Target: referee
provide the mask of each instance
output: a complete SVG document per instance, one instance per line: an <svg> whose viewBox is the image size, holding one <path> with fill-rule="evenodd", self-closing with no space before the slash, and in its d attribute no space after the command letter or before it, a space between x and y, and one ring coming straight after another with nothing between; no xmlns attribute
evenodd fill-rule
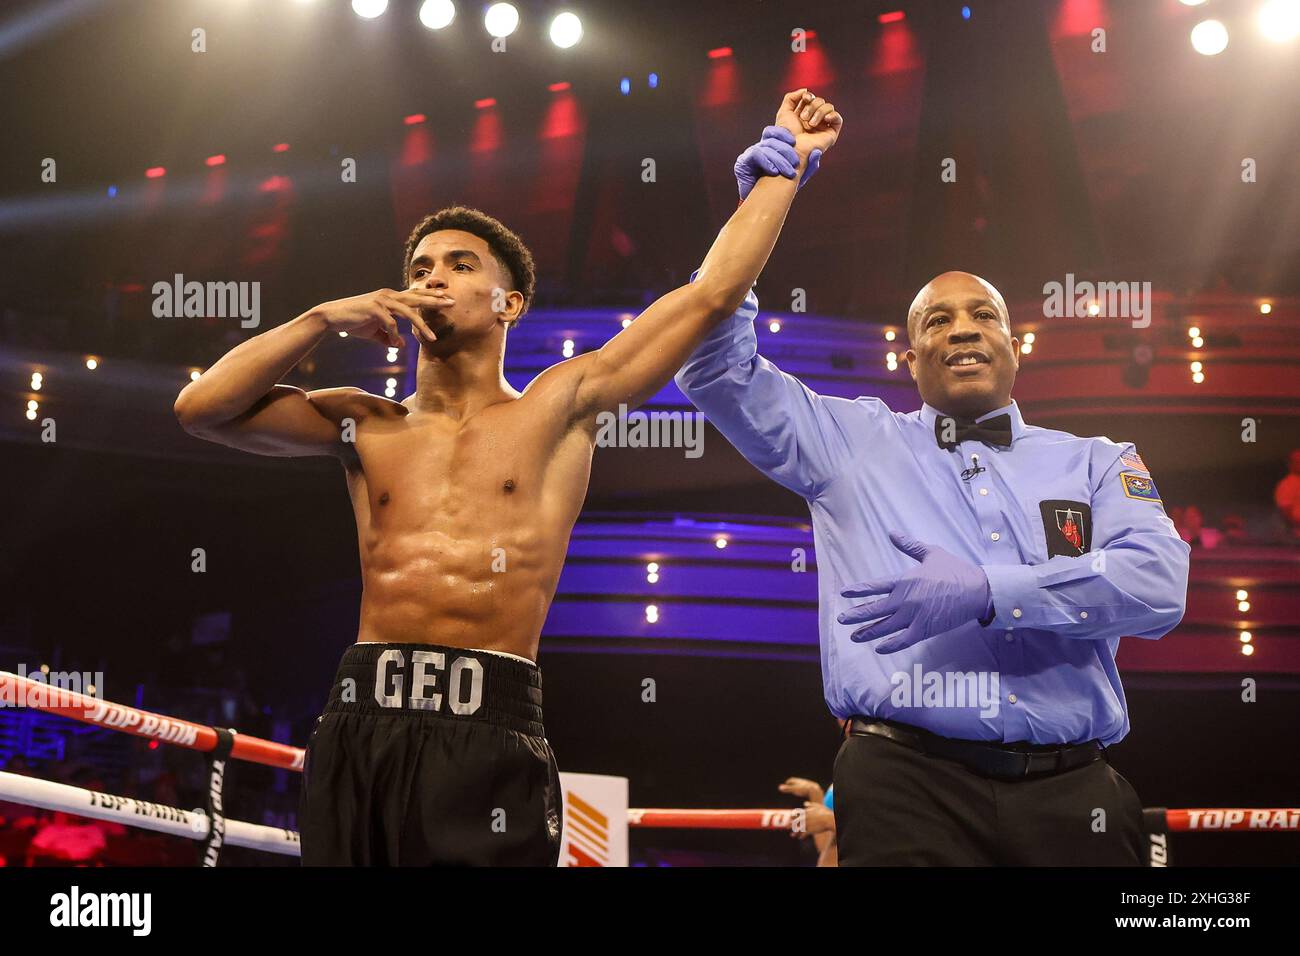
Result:
<svg viewBox="0 0 1300 956"><path fill-rule="evenodd" d="M757 354L754 294L704 341L676 376L677 385L752 464L809 503L819 564L819 621L825 702L850 727L833 771L839 864L853 865L1141 865L1143 842L1140 799L1131 785L1109 765L1105 748L1126 736L1130 722L1115 657L1121 636L1158 639L1177 625L1185 610L1189 550L1166 515L1149 470L1133 446L1027 425L1011 395L1020 350L1001 293L980 277L949 271L924 286L909 308L907 362L924 404L918 412L897 413L870 396L851 400L819 395Z"/></svg>

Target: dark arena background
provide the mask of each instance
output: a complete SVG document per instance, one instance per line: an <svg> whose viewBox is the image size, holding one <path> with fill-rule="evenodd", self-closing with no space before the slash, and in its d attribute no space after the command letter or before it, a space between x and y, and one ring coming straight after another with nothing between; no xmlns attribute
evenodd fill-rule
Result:
<svg viewBox="0 0 1300 956"><path fill-rule="evenodd" d="M449 25L427 28L417 0L11 0L0 9L0 397L0 670L94 675L97 698L299 747L306 743L342 650L356 640L361 586L356 529L340 465L333 459L256 457L186 435L172 411L178 391L236 345L325 301L401 284L402 242L421 216L453 203L479 208L516 230L537 257L537 302L507 338L505 377L520 390L545 366L598 348L657 297L686 282L738 201L732 163L772 119L783 92L808 86L844 114L844 134L798 197L759 284L759 351L821 394L878 397L900 413L921 405L905 361L907 305L930 277L954 268L984 276L1004 293L1023 352L1015 395L1028 423L1136 443L1192 556L1186 615L1161 641L1124 640L1117 654L1133 728L1110 756L1150 808L1300 807L1300 170L1300 10L1287 0L1003 0L879 2L517 1L518 25L494 51L481 2L429 3L426 18L453 7ZM541 643L548 735L562 770L627 777L632 808L794 808L777 784L794 775L828 785L841 731L823 700L817 626L817 561L806 503L761 475L709 424L697 455L682 447L600 447ZM204 807L208 780L203 754L34 709L0 706L0 770L180 808ZM0 865L193 865L194 841L9 802L0 804ZM814 865L813 842L772 830L631 829L632 866ZM414 351L330 336L285 379L304 389L349 385L401 399L415 388ZM1295 864L1300 848L1294 819L1288 831L1171 834L1171 866ZM296 830L300 774L242 761L228 767L224 804L231 819ZM261 324L208 314L159 318L157 285L177 278L257 284ZM1082 314L1053 314L1047 290L1064 283L1133 283L1148 289L1146 322L1114 317L1081 292ZM228 846L222 864L292 866L295 858ZM547 32L559 12L580 16L581 40L563 48ZM691 414L691 405L670 383L643 410Z"/></svg>

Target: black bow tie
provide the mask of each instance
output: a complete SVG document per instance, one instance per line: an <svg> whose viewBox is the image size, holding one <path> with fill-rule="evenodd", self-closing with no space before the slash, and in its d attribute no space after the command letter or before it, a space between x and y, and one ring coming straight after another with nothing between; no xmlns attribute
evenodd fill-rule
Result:
<svg viewBox="0 0 1300 956"><path fill-rule="evenodd" d="M968 440L977 440L989 445L1008 447L1012 444L1012 433L1011 416L1007 413L979 422L942 415L937 416L935 420L935 435L938 446L943 449L948 450L955 448L960 442ZM945 432L954 436L954 440L945 442Z"/></svg>

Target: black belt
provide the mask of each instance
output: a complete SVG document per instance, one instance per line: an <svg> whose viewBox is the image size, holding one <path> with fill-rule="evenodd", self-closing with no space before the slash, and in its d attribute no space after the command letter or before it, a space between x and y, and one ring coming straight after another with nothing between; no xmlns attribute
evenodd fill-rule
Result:
<svg viewBox="0 0 1300 956"><path fill-rule="evenodd" d="M877 718L853 717L850 721L849 734L856 736L873 735L883 737L928 755L957 762L976 774L1002 780L1016 780L1058 774L1084 766L1104 757L1104 749L1097 740L1079 744L1057 746L1022 743L1010 744L956 739L941 736L919 728Z"/></svg>

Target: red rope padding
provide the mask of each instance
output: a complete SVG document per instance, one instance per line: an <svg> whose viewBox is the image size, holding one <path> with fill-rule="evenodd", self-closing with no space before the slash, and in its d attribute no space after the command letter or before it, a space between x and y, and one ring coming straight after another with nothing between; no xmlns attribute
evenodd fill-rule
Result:
<svg viewBox="0 0 1300 956"><path fill-rule="evenodd" d="M1167 832L1277 831L1300 831L1300 808L1211 808L1207 809L1170 809L1165 811Z"/></svg>
<svg viewBox="0 0 1300 956"><path fill-rule="evenodd" d="M801 808L781 809L694 810L680 809L628 809L629 826L648 828L728 829L763 830L791 830L797 820L802 828L805 811Z"/></svg>
<svg viewBox="0 0 1300 956"><path fill-rule="evenodd" d="M208 726L152 713L57 687L0 670L0 700L12 705L25 706L82 722L199 751L211 751L216 747L218 738L215 730ZM232 758L289 770L302 771L304 749L258 738L236 734L231 754Z"/></svg>
<svg viewBox="0 0 1300 956"><path fill-rule="evenodd" d="M727 810L677 809L628 809L628 826L646 828L778 830L793 830L796 818L803 827L803 809L749 809ZM1165 809L1165 832L1284 831L1300 831L1300 808L1211 808L1207 809Z"/></svg>

